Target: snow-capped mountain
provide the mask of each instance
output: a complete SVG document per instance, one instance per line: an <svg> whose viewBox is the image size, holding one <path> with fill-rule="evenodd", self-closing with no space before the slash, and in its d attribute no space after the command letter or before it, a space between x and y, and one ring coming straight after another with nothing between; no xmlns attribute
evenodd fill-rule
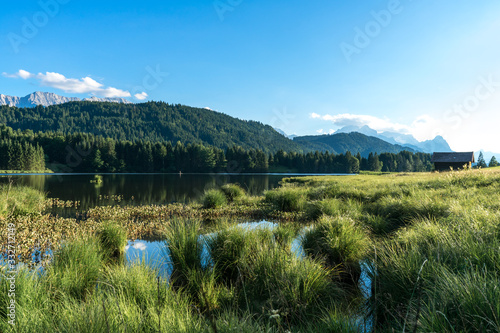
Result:
<svg viewBox="0 0 500 333"><path fill-rule="evenodd" d="M346 126L336 131L335 133L345 133L358 132L365 135L375 137L390 143L399 145L427 153L440 152L452 152L450 146L442 136L437 136L432 140L428 140L420 142L411 135L394 132L377 132L366 125L362 127L352 126Z"/></svg>
<svg viewBox="0 0 500 333"><path fill-rule="evenodd" d="M62 104L67 102L76 101L106 102L113 102L118 103L131 104L131 102L125 99L121 98L100 98L94 97L81 99L76 97L66 97L58 95L53 93L43 92L35 92L24 97L10 96L0 94L0 105L5 105L19 107L35 107L38 105L46 106Z"/></svg>

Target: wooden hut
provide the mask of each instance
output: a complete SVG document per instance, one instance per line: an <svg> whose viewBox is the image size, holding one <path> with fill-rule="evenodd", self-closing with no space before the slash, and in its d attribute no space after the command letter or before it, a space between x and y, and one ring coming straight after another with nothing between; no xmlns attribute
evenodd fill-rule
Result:
<svg viewBox="0 0 500 333"><path fill-rule="evenodd" d="M436 171L445 171L461 169L465 167L471 168L473 163L475 163L474 152L434 152L431 161L434 165Z"/></svg>

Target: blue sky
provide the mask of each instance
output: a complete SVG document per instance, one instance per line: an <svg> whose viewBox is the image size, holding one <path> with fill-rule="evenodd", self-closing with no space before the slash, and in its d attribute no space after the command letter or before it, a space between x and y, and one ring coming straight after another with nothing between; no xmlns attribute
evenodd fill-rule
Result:
<svg viewBox="0 0 500 333"><path fill-rule="evenodd" d="M388 130L412 134L420 140L429 139L440 133L455 150L480 150L500 151L500 111L500 2L491 0L478 2L462 0L340 1L256 0L114 1L40 0L2 3L0 22L0 94L23 96L35 91L46 91L68 96L121 96L135 102L156 100L210 108L243 119L257 120L299 135L328 133L346 125L368 125L379 131Z"/></svg>

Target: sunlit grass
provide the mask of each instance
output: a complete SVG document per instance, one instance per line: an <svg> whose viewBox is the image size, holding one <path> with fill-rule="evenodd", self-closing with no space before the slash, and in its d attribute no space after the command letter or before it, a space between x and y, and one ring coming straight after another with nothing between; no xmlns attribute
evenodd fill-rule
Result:
<svg viewBox="0 0 500 333"><path fill-rule="evenodd" d="M28 249L38 243L54 245L55 256L52 263L46 264L43 276L21 271L18 276L18 331L108 331L158 332L160 326L182 332L217 331L268 332L354 332L372 324L380 331L498 332L500 325L499 277L500 267L500 168L493 169L437 173L365 175L346 177L309 177L285 179L282 187L258 196L249 196L232 185L216 191L225 203L208 208L199 203L133 207L100 207L89 210L87 219L79 221L43 215L36 208L40 194L29 194L25 191L7 193L4 186L0 192L5 213L0 219L3 227L15 222L19 244ZM174 267L170 281L157 278L158 272L142 264L126 265L108 265L103 248L123 248L124 232L134 239L166 239L165 250ZM367 267L370 288L366 299L361 298L356 282L360 275L361 263ZM277 222L275 227L259 230L236 227L238 221L258 221L262 219ZM291 242L301 233L306 257L302 258L291 251ZM2 276L0 302L6 302L6 279ZM15 207L31 196L34 200L26 200L28 209L14 213ZM0 331L10 331L1 308ZM345 272L354 280L346 286ZM112 221L109 227L100 221ZM105 233L110 243L103 242Z"/></svg>

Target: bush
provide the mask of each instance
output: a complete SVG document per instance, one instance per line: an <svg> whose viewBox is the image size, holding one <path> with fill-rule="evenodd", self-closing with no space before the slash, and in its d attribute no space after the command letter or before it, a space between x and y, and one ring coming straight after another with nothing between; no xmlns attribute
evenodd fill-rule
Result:
<svg viewBox="0 0 500 333"><path fill-rule="evenodd" d="M226 195L220 190L214 189L210 189L212 190L205 191L205 192L202 198L202 203L204 208L217 208L226 205L227 203Z"/></svg>

